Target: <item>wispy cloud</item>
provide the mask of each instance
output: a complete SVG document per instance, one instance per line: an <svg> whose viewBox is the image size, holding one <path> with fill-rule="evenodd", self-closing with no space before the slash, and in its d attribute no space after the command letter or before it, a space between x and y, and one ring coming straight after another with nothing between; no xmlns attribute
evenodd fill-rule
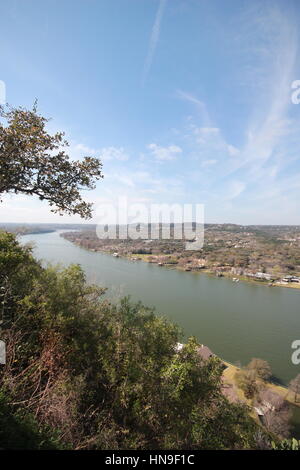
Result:
<svg viewBox="0 0 300 470"><path fill-rule="evenodd" d="M142 85L144 85L146 81L151 68L152 63L159 39L162 19L167 0L160 0L155 19L152 29L148 49L148 51L145 62L142 77Z"/></svg>
<svg viewBox="0 0 300 470"><path fill-rule="evenodd" d="M70 155L73 159L79 159L85 156L94 156L101 159L103 161L127 161L129 158L129 156L123 147L118 147L112 146L100 148L96 149L80 143L72 144L69 151Z"/></svg>
<svg viewBox="0 0 300 470"><path fill-rule="evenodd" d="M295 152L300 148L300 140L296 131L299 125L291 116L292 109L291 98L291 84L295 76L295 70L297 55L297 35L295 26L292 20L276 8L272 8L257 18L259 31L264 39L261 44L268 44L266 48L256 48L256 63L260 65L255 72L257 85L259 91L254 102L252 115L245 130L246 139L238 154L238 158L234 159L224 172L225 179L244 176L246 184L246 194L253 199L258 194L264 195L264 200L272 200L275 194L283 201L286 194L291 191L298 191L299 186L289 184L285 174L288 168L295 163Z"/></svg>
<svg viewBox="0 0 300 470"><path fill-rule="evenodd" d="M148 145L148 150L149 148L151 154L156 160L163 161L167 161L174 160L177 158L178 154L182 153L182 149L179 146L175 145L171 145L166 147L160 146L154 143L152 143Z"/></svg>
<svg viewBox="0 0 300 470"><path fill-rule="evenodd" d="M215 159L209 159L207 160L203 160L201 163L201 167L207 167L215 165L217 162L217 160Z"/></svg>
<svg viewBox="0 0 300 470"><path fill-rule="evenodd" d="M191 93L178 89L177 91L176 89L176 94L177 98L178 98L191 103L196 106L197 109L200 114L204 126L210 126L211 122L205 103L202 101L197 97Z"/></svg>
<svg viewBox="0 0 300 470"><path fill-rule="evenodd" d="M100 158L104 161L110 160L127 161L129 158L128 154L125 151L123 147L117 147L109 146L111 147L106 147L101 149L100 154Z"/></svg>
<svg viewBox="0 0 300 470"><path fill-rule="evenodd" d="M201 182L201 186L208 194L207 201L215 205L218 199L221 208L230 202L230 212L243 203L241 219L247 219L247 213L255 221L265 221L266 213L271 214L269 209L276 206L278 213L285 213L287 220L299 220L293 204L300 194L299 171L299 158L300 138L297 132L300 124L296 117L296 110L291 103L291 83L297 78L298 40L294 19L280 7L265 7L256 12L249 12L244 18L244 22L239 35L234 33L237 46L236 52L239 65L242 57L247 57L247 68L238 67L237 75L232 78L232 84L236 86L236 93L241 92L241 82L246 84L251 99L245 101L238 145L232 143L226 134L218 123L209 117L209 105L193 94L180 90L176 92L177 97L195 106L197 111L194 118L190 121L190 140L195 158L199 163L199 169L191 172L191 177L196 177ZM203 126L192 124L199 121L199 114ZM280 223L280 218L274 216L274 210L271 216ZM229 117L231 110L226 110ZM291 170L296 173L291 176Z"/></svg>
<svg viewBox="0 0 300 470"><path fill-rule="evenodd" d="M231 181L226 190L224 197L225 200L232 200L236 198L245 190L246 186L244 182L236 180L237 181L233 180L235 181Z"/></svg>

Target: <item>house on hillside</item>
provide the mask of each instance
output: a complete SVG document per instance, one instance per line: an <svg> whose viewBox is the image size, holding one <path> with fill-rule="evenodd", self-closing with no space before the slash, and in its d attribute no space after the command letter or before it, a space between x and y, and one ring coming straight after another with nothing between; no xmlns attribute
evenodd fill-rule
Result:
<svg viewBox="0 0 300 470"><path fill-rule="evenodd" d="M287 283L291 282L295 282L299 283L300 282L300 278L296 276L288 275L286 275L283 279L282 277L282 282Z"/></svg>
<svg viewBox="0 0 300 470"><path fill-rule="evenodd" d="M258 399L254 405L254 409L260 417L270 412L278 411L283 408L284 405L286 404L283 398L278 394L269 389L260 392Z"/></svg>
<svg viewBox="0 0 300 470"><path fill-rule="evenodd" d="M210 350L210 348L202 344L198 349L198 354L203 358L201 359L207 360L213 357L216 357L214 353Z"/></svg>
<svg viewBox="0 0 300 470"><path fill-rule="evenodd" d="M217 358L217 357L210 349L210 348L202 344L202 345L197 348L197 351L200 357L205 361L209 360L211 358ZM177 353L181 351L183 348L184 346L185 345L181 343L177 343L176 347L175 345L175 350ZM223 369L227 369L227 365L221 361L222 363Z"/></svg>
<svg viewBox="0 0 300 470"><path fill-rule="evenodd" d="M181 343L177 343L175 347L176 352L177 352L181 351L184 346L185 345Z"/></svg>
<svg viewBox="0 0 300 470"><path fill-rule="evenodd" d="M261 279L265 280L270 281L272 278L271 274L259 272L258 271L255 275L256 280L257 279Z"/></svg>
<svg viewBox="0 0 300 470"><path fill-rule="evenodd" d="M205 346L202 344L201 346L197 348L197 350L198 354L203 358L201 359L207 360L212 357L216 357L214 353L206 346ZM175 348L177 353L183 349L184 345L185 344L179 343L178 342Z"/></svg>

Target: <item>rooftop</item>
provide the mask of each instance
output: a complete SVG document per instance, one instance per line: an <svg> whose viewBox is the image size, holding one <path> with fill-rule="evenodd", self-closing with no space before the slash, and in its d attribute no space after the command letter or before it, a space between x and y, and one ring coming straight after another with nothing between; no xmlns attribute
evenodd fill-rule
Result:
<svg viewBox="0 0 300 470"><path fill-rule="evenodd" d="M198 348L198 352L201 357L205 360L207 360L211 357L215 357L215 355L210 349L210 348L204 345L202 345Z"/></svg>

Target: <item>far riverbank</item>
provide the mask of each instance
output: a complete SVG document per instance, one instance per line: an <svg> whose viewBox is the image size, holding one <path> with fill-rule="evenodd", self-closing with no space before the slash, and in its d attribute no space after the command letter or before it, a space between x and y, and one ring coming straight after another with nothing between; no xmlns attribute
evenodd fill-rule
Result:
<svg viewBox="0 0 300 470"><path fill-rule="evenodd" d="M90 252L101 253L128 260L134 262L142 261L148 263L159 266L159 267L173 270L175 269L182 272L188 272L196 274L200 274L202 273L217 278L223 278L232 279L233 282L242 282L268 287L282 287L296 289L300 289L300 283L286 283L278 281L271 282L261 279L256 279L243 275L238 275L225 271L216 274L216 270L213 270L205 268L197 269L193 267L182 266L174 263L162 263L158 260L153 261L153 256L149 254L139 254L135 255L131 254L116 253L103 249L90 249L83 246L75 241L70 240L61 233L60 235L75 245Z"/></svg>

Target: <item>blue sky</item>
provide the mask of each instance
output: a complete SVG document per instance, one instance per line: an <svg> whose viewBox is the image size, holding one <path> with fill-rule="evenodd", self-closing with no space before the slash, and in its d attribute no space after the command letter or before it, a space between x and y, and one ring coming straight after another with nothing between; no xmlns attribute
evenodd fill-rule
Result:
<svg viewBox="0 0 300 470"><path fill-rule="evenodd" d="M300 79L299 40L300 3L296 0L265 1L221 0L17 0L1 0L0 61L0 79L6 83L6 99L10 104L30 107L37 97L40 112L52 118L49 130L65 130L70 144L70 155L76 159L89 154L102 157L104 179L98 183L95 191L86 193L86 199L98 205L125 196L132 202L149 203L201 203L205 205L205 222L249 224L300 224L299 202L300 190L300 106L291 102L293 80ZM4 197L0 209L0 221L5 222L79 222L79 217L61 217L51 213L46 203L21 195Z"/></svg>

